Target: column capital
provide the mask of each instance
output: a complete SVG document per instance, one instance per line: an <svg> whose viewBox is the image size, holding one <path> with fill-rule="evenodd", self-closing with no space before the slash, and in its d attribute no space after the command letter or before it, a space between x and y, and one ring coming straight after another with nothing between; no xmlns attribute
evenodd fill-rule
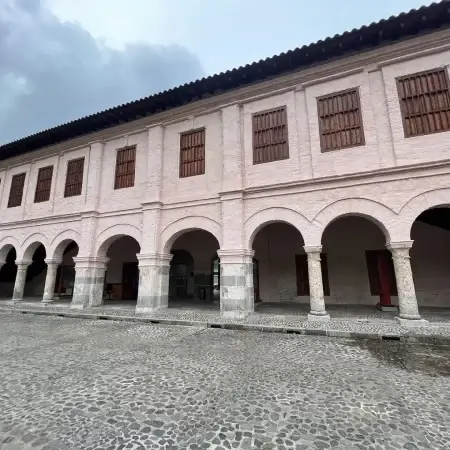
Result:
<svg viewBox="0 0 450 450"><path fill-rule="evenodd" d="M171 253L152 253L140 254L140 253L136 255L139 262L139 266L151 266L155 265L162 266L166 266L170 265L170 262L173 256Z"/></svg>
<svg viewBox="0 0 450 450"><path fill-rule="evenodd" d="M32 260L21 260L17 261L16 259L15 263L18 269L22 269L22 270L27 268L32 262Z"/></svg>
<svg viewBox="0 0 450 450"><path fill-rule="evenodd" d="M62 259L47 259L47 258L43 261L48 265L58 265L62 263Z"/></svg>
<svg viewBox="0 0 450 450"><path fill-rule="evenodd" d="M222 250L218 250L217 253L222 263L240 263L244 259L253 259L255 252L251 249L224 249Z"/></svg>
<svg viewBox="0 0 450 450"><path fill-rule="evenodd" d="M390 250L400 250L402 249L407 250L411 249L412 246L414 241L412 240L404 240L406 241L388 242L386 245L386 247Z"/></svg>
<svg viewBox="0 0 450 450"><path fill-rule="evenodd" d="M304 248L305 253L309 254L316 253L321 253L323 248L322 245L308 246L305 245L303 248Z"/></svg>
<svg viewBox="0 0 450 450"><path fill-rule="evenodd" d="M73 260L75 263L75 267L82 268L89 268L93 267L98 268L106 268L107 263L109 262L109 258L97 257L74 257Z"/></svg>

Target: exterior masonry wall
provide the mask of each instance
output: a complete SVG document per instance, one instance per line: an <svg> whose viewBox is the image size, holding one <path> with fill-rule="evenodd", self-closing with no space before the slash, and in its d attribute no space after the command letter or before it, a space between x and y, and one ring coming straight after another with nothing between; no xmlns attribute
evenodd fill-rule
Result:
<svg viewBox="0 0 450 450"><path fill-rule="evenodd" d="M323 235L329 223L344 215L364 216L378 225L376 245L413 239L427 244L414 244L411 254L419 301L428 304L445 304L446 258L440 253L448 234L417 229L411 237L411 226L420 213L432 207L449 205L450 183L449 132L405 139L394 77L438 67L449 69L450 53L444 47L450 44L450 30L431 35L352 57L345 61L327 64L178 108L170 113L163 113L52 147L0 162L0 259L6 257L6 249L15 246L18 261L28 260L38 243L43 243L49 259L58 258L71 239L77 242L84 271L101 263L111 244L120 236L132 236L139 244L141 253L150 261L166 260L174 241L186 231L202 229L211 233L217 240L231 271L247 267L254 238L263 226L274 221L286 222L298 229L306 246L332 246ZM364 146L324 153L320 152L316 97L355 86L360 92L365 139ZM288 118L289 159L256 165L252 161L252 113L286 105ZM204 127L206 132L205 175L179 179L179 133ZM342 286L330 301L371 303L365 283L347 280L335 267L343 256L333 256L330 250L330 285ZM116 150L126 145L137 145L135 186L114 191ZM272 300L294 298L292 277L280 254L280 274L275 281L262 260L260 270L269 274L261 279L261 290ZM85 157L83 188L80 197L63 198L68 160ZM48 165L54 166L50 201L34 204L37 170ZM22 206L7 208L12 175L27 173ZM334 245L354 236L355 231L336 222ZM433 256L440 266L433 269L417 260L427 260ZM302 250L293 238L289 252ZM351 264L359 267L360 261L356 258Z"/></svg>

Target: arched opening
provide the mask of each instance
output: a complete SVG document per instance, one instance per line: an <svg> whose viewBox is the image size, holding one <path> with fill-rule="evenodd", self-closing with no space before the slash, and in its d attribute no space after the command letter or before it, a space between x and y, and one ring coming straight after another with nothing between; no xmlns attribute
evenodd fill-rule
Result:
<svg viewBox="0 0 450 450"><path fill-rule="evenodd" d="M294 226L283 222L274 222L264 226L256 233L252 245L254 251L253 270L253 278L255 303L262 303L259 309L260 312L271 312L272 308L287 307L294 307L298 309L300 304L306 312L309 307L309 288L307 258L303 248L304 242L302 235Z"/></svg>
<svg viewBox="0 0 450 450"><path fill-rule="evenodd" d="M425 211L418 216L411 227L411 238L414 242L410 251L411 263L417 299L421 314L426 318L432 319L435 312L441 315L447 313L450 317L450 208L446 207L436 207ZM447 312L442 308L449 308Z"/></svg>
<svg viewBox="0 0 450 450"><path fill-rule="evenodd" d="M210 308L219 305L220 262L217 255L219 248L219 242L209 231L197 230L188 231L175 239L170 250L172 257L170 264L169 281L169 307L195 307Z"/></svg>
<svg viewBox="0 0 450 450"><path fill-rule="evenodd" d="M361 310L378 305L382 309L396 311L397 299L397 291L394 268L391 253L386 247L386 237L380 227L373 221L368 218L360 216L341 216L327 226L322 237L322 259L326 261L326 270L323 270L324 286L328 284L328 292L325 292L325 300L327 308L332 316L332 310L339 309L338 305L358 305Z"/></svg>
<svg viewBox="0 0 450 450"><path fill-rule="evenodd" d="M110 239L107 243L106 257L109 258L106 269L103 300L105 304L112 304L115 302L123 302L129 305L135 306L138 294L139 282L139 274L137 254L140 252L140 245L135 239L129 236L121 236L116 238Z"/></svg>
<svg viewBox="0 0 450 450"><path fill-rule="evenodd" d="M78 244L74 241L70 240L70 241L61 243L58 249L62 253L61 262L58 267L56 276L55 291L54 290L55 299L67 300L71 300L73 294L75 279L75 264L73 258L77 256L79 251Z"/></svg>
<svg viewBox="0 0 450 450"><path fill-rule="evenodd" d="M47 272L47 265L45 261L46 255L46 251L45 246L39 243L35 243L27 250L26 254L31 254L32 261L27 270L24 292L24 298L36 299L41 300L43 296Z"/></svg>
<svg viewBox="0 0 450 450"><path fill-rule="evenodd" d="M14 286L17 272L16 259L16 251L13 246L9 246L5 251L6 252L6 256L4 265L0 268L0 298L7 299L11 299L13 294Z"/></svg>

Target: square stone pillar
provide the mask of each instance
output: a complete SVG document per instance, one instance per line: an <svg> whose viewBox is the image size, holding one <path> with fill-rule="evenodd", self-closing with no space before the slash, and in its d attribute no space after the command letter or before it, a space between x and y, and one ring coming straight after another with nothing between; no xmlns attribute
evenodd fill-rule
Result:
<svg viewBox="0 0 450 450"><path fill-rule="evenodd" d="M12 299L13 302L22 301L23 299L25 286L26 278L28 267L31 263L31 261L16 261L17 270Z"/></svg>
<svg viewBox="0 0 450 450"><path fill-rule="evenodd" d="M326 311L324 297L321 262L321 256L322 246L304 246L304 249L307 255L308 265L308 275L310 295L310 312L308 315L308 320L315 321L329 321L330 317Z"/></svg>
<svg viewBox="0 0 450 450"><path fill-rule="evenodd" d="M56 279L58 266L63 262L59 260L45 259L45 261L47 264L47 271L43 296L42 303L50 303L54 301L54 295Z"/></svg>
<svg viewBox="0 0 450 450"><path fill-rule="evenodd" d="M136 309L136 313L149 313L158 310L168 308L169 275L170 269L171 254L165 254L153 253L151 254L138 254L137 257L139 261L139 282L138 297Z"/></svg>
<svg viewBox="0 0 450 450"><path fill-rule="evenodd" d="M254 311L253 261L254 251L247 249L240 249L236 250L220 250L217 252L220 259L220 310L222 315L229 317L243 318Z"/></svg>
<svg viewBox="0 0 450 450"><path fill-rule="evenodd" d="M411 267L409 252L414 241L403 241L401 242L391 242L387 244L387 248L391 251L392 254L398 293L399 309L399 315L398 319L402 325L415 326L422 326L427 324L428 322L420 317L415 289Z"/></svg>
<svg viewBox="0 0 450 450"><path fill-rule="evenodd" d="M99 306L103 304L103 299L104 281L107 264L109 260L108 258L77 257L73 259L75 263L75 269L76 273L74 287L72 302L70 307L76 309L82 309L91 306Z"/></svg>

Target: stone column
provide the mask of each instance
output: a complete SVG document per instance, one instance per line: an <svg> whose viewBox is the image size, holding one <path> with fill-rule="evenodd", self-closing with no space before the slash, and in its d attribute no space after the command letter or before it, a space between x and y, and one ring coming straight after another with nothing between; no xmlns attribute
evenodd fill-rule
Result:
<svg viewBox="0 0 450 450"><path fill-rule="evenodd" d="M47 264L47 271L43 296L42 303L49 303L53 302L57 272L58 267L61 261L49 259L44 260Z"/></svg>
<svg viewBox="0 0 450 450"><path fill-rule="evenodd" d="M31 261L16 261L17 268L17 272L15 282L12 301L16 302L17 301L21 301L23 300L27 271L28 267L31 263Z"/></svg>
<svg viewBox="0 0 450 450"><path fill-rule="evenodd" d="M392 254L398 293L399 309L399 317L397 318L401 324L408 325L423 325L428 322L421 319L419 312L412 272L411 268L409 252L414 241L403 241L401 242L391 242L387 244L387 248L391 251Z"/></svg>
<svg viewBox="0 0 450 450"><path fill-rule="evenodd" d="M308 273L310 296L310 312L308 315L308 320L315 321L329 321L331 317L327 313L325 307L321 262L321 256L322 246L304 246L304 249L307 255L308 263Z"/></svg>
<svg viewBox="0 0 450 450"><path fill-rule="evenodd" d="M138 297L136 309L136 313L149 313L158 310L168 308L168 302L169 277L171 254L165 254L153 253L151 254L138 254L137 257L139 261L139 284Z"/></svg>
<svg viewBox="0 0 450 450"><path fill-rule="evenodd" d="M222 315L229 317L243 318L254 311L253 263L254 250L246 249L239 249L235 250L220 250L217 252L220 259L220 310Z"/></svg>
<svg viewBox="0 0 450 450"><path fill-rule="evenodd" d="M99 306L103 304L103 299L104 281L107 264L109 259L108 258L74 257L76 275L72 300L70 308L81 309L91 306Z"/></svg>

